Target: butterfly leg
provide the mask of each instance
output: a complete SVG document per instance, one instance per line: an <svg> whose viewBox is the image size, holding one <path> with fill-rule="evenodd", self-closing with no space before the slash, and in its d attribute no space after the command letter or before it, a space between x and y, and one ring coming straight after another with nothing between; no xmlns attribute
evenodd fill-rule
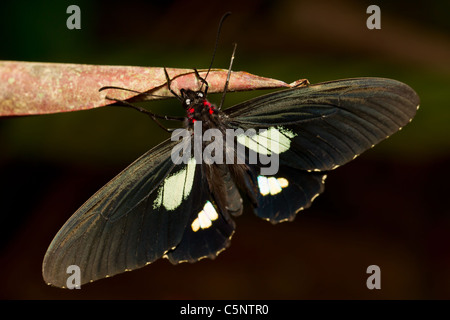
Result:
<svg viewBox="0 0 450 320"><path fill-rule="evenodd" d="M185 119L184 117L164 116L160 116L162 115L155 114L141 107L136 106L124 100L120 100L108 98L107 99L115 101L118 103L116 106L120 106L129 107L134 109L147 115L160 127L167 132L171 132L176 129L166 128L163 124L162 126L161 122L157 120L160 119L172 121L184 121ZM113 106L115 105L110 105Z"/></svg>
<svg viewBox="0 0 450 320"><path fill-rule="evenodd" d="M206 96L207 94L207 92L209 88L208 82L204 78L200 76L197 69L194 69L195 74L197 78L202 84L203 85L205 85L204 95Z"/></svg>
<svg viewBox="0 0 450 320"><path fill-rule="evenodd" d="M167 83L168 90L179 100L181 101L185 100L182 97L175 93L171 87L171 80L169 76L166 68L164 66L164 71Z"/></svg>

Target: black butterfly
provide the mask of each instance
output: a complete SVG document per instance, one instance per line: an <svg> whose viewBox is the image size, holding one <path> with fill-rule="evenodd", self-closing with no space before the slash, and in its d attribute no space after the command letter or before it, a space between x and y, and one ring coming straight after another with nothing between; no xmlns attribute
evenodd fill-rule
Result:
<svg viewBox="0 0 450 320"><path fill-rule="evenodd" d="M233 218L243 212L242 195L248 198L257 216L274 223L293 219L299 211L309 207L311 203L324 189L324 181L328 172L346 163L397 131L413 119L419 104L419 97L409 86L394 80L379 78L360 78L333 81L298 87L264 95L223 110L206 101L207 81L201 79L206 88L197 91L181 90L179 96L186 111L184 127L192 133L196 121L201 121L203 131L214 127L224 134L227 129L265 129L262 133L248 136L238 136L233 142L245 149L244 164L198 163L193 156L183 163L175 164L171 157L174 147L182 145L184 140L176 141L166 140L143 155L92 196L65 224L51 243L43 261L43 275L46 283L64 288L68 275L66 271L69 264L81 267L81 284L145 266L162 257L167 258L174 264L186 261L194 262L206 257L213 258L227 247L235 230ZM265 175L260 172L264 166L260 161L249 163L250 153L274 153L275 146L279 161L279 170L275 174ZM237 153L224 146L223 157L227 155L237 161ZM269 143L267 132L277 133L278 141ZM206 148L209 142L203 142L202 149Z"/></svg>

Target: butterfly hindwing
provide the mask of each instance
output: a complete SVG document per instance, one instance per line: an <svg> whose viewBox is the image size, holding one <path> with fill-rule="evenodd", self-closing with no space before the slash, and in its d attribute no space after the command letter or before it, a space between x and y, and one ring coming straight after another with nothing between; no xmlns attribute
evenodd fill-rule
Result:
<svg viewBox="0 0 450 320"><path fill-rule="evenodd" d="M188 262L195 262L203 258L213 258L229 245L231 237L234 233L235 227L234 221L229 218L227 213L221 212L211 199L204 199L200 203L204 205L199 209L193 210L181 241L174 249L169 251L166 255L169 260L173 263Z"/></svg>
<svg viewBox="0 0 450 320"><path fill-rule="evenodd" d="M235 224L230 215L239 215L243 209L243 204L240 195L234 182L231 178L227 165L222 165L212 164L212 165L201 165L202 184L197 186L194 191L199 193L195 207L191 211L189 220L184 232L183 238L177 247L167 253L168 259L173 263L177 263L186 261L190 262L194 262L206 257L213 258L228 246L235 229Z"/></svg>
<svg viewBox="0 0 450 320"><path fill-rule="evenodd" d="M255 211L258 216L273 223L277 223L285 221L292 221L298 212L309 207L314 199L323 192L326 174L317 172L308 172L295 169L283 165L275 175L258 175L256 179L257 190L257 201L258 205L255 207Z"/></svg>

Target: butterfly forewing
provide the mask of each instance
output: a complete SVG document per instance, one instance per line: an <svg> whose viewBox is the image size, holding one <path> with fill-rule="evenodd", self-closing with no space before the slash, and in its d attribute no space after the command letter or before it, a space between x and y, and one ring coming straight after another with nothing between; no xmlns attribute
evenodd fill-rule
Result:
<svg viewBox="0 0 450 320"><path fill-rule="evenodd" d="M280 140L280 164L308 171L327 171L344 164L397 131L409 122L414 116L419 104L419 97L409 86L394 80L378 78L353 79L332 81L273 93L250 100L225 110L229 117L228 122L229 127L246 129L255 128L272 129Z"/></svg>
<svg viewBox="0 0 450 320"><path fill-rule="evenodd" d="M53 240L45 256L43 266L43 275L46 282L56 286L65 287L67 276L66 270L69 265L80 266L82 283L102 278L140 267L161 257L181 241L190 216L190 210L199 210L201 205L199 201L202 197L201 190L192 192L196 185L202 185L202 176L198 171L201 165L183 164L175 165L171 159L170 154L176 142L166 141L142 156L91 197L65 224Z"/></svg>

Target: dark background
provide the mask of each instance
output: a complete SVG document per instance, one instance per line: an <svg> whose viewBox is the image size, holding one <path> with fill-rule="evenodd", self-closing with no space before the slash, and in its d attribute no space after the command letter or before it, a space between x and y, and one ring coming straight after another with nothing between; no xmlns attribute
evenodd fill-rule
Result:
<svg viewBox="0 0 450 320"><path fill-rule="evenodd" d="M448 187L450 155L449 123L450 53L450 3L446 1L274 1L129 1L68 1L2 2L0 25L0 60L7 60L194 68L207 68L211 59L218 22L224 11L234 12L224 24L215 63L216 67L227 68L234 41L238 43L234 69L291 82L306 77L311 83L358 76L381 76L403 81L415 89L421 98L421 108L413 122L391 138L328 176L325 193L292 222L274 226L249 212L236 219L237 229L230 247L215 259L174 266L164 259L147 267L93 283L72 291L49 287L42 280L41 265L44 254L54 235L75 210L97 190L144 152L168 136L146 117L132 110L110 108L51 115L0 119L0 298L9 299L450 299L450 273ZM366 9L372 3L381 7L381 30L368 30ZM66 8L75 3L81 8L81 30L68 30ZM374 264L381 268L381 290L368 290L366 268ZM181 112L178 101L151 103L152 112L170 114ZM228 93L227 104L231 105L262 93ZM220 96L210 95L210 101L218 101Z"/></svg>

